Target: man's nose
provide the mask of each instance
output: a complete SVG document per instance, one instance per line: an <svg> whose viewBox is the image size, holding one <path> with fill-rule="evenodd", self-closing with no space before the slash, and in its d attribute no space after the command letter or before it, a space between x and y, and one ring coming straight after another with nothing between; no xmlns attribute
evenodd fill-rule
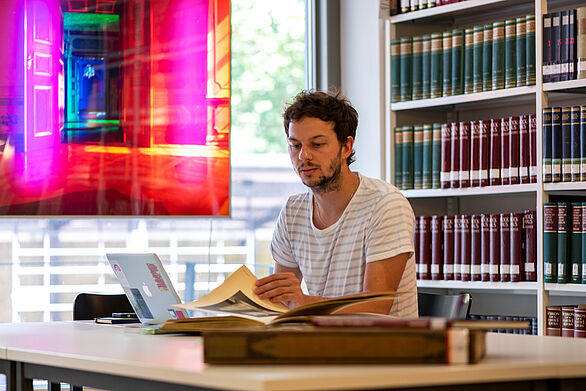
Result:
<svg viewBox="0 0 586 391"><path fill-rule="evenodd" d="M302 146L300 151L299 154L299 159L302 160L311 160L311 154L308 148L304 146Z"/></svg>

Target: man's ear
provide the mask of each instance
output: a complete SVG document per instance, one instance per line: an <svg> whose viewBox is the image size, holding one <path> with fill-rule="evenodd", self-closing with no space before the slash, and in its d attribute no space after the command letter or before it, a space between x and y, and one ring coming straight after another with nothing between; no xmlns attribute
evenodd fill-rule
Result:
<svg viewBox="0 0 586 391"><path fill-rule="evenodd" d="M344 159L346 159L352 153L353 149L354 140L352 136L348 136L345 143L342 146L342 154Z"/></svg>

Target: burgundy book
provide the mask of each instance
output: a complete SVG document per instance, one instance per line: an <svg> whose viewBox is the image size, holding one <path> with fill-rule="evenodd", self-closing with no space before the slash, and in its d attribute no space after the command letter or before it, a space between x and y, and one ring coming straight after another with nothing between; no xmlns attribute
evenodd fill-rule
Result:
<svg viewBox="0 0 586 391"><path fill-rule="evenodd" d="M441 125L441 161L440 184L441 188L444 189L450 188L451 180L451 126L448 122Z"/></svg>
<svg viewBox="0 0 586 391"><path fill-rule="evenodd" d="M471 121L470 124L470 183L472 187L476 187L480 186L480 126L481 128L480 121Z"/></svg>
<svg viewBox="0 0 586 391"><path fill-rule="evenodd" d="M489 269L490 281L495 282L500 280L499 272L500 258L500 223L499 214L490 214L489 225L490 234L489 253Z"/></svg>
<svg viewBox="0 0 586 391"><path fill-rule="evenodd" d="M459 180L460 170L460 138L459 123L453 122L451 125L451 164L450 177L451 179L450 184L452 188L459 188L460 186Z"/></svg>
<svg viewBox="0 0 586 391"><path fill-rule="evenodd" d="M561 306L546 306L546 336L561 336L561 313L562 309Z"/></svg>
<svg viewBox="0 0 586 391"><path fill-rule="evenodd" d="M430 226L431 230L431 280L443 280L443 257L442 248L443 238L442 234L443 216L431 216Z"/></svg>
<svg viewBox="0 0 586 391"><path fill-rule="evenodd" d="M489 150L490 139L489 135L490 131L490 120L481 120L479 129L480 133L479 140L480 176L480 186L489 186L489 163L490 161L489 156L490 148Z"/></svg>
<svg viewBox="0 0 586 391"><path fill-rule="evenodd" d="M443 221L443 268L444 280L454 280L454 216L444 216Z"/></svg>
<svg viewBox="0 0 586 391"><path fill-rule="evenodd" d="M501 184L506 185L510 184L509 168L510 166L510 144L509 139L510 141L509 119L504 117L501 121L501 162L500 166L501 170Z"/></svg>
<svg viewBox="0 0 586 391"><path fill-rule="evenodd" d="M524 266L524 281L537 281L537 259L536 242L537 238L536 236L535 221L536 214L535 210L525 210L524 213L523 225L525 253L524 258L525 263Z"/></svg>
<svg viewBox="0 0 586 391"><path fill-rule="evenodd" d="M509 119L509 172L510 184L519 184L520 148L520 131L519 126L520 118L517 116L511 116Z"/></svg>
<svg viewBox="0 0 586 391"><path fill-rule="evenodd" d="M572 337L573 339L574 333L574 306L561 306L561 337Z"/></svg>
<svg viewBox="0 0 586 391"><path fill-rule="evenodd" d="M529 169L530 165L530 153L529 124L529 115L523 115L519 117L519 138L520 150L519 173L520 183L530 183Z"/></svg>
<svg viewBox="0 0 586 391"><path fill-rule="evenodd" d="M459 123L459 127L460 163L459 182L461 188L465 188L470 187L470 122L464 121Z"/></svg>
<svg viewBox="0 0 586 391"><path fill-rule="evenodd" d="M510 281L510 224L510 216L507 212L500 215L500 282L506 282Z"/></svg>
<svg viewBox="0 0 586 391"><path fill-rule="evenodd" d="M471 281L471 215L462 215L461 218L461 265L460 269L462 281Z"/></svg>
<svg viewBox="0 0 586 391"><path fill-rule="evenodd" d="M524 215L523 213L510 213L510 282L521 282L523 273L522 266L522 227Z"/></svg>
<svg viewBox="0 0 586 391"><path fill-rule="evenodd" d="M481 214L481 249L480 253L481 265L481 281L490 281L490 215L486 214Z"/></svg>
<svg viewBox="0 0 586 391"><path fill-rule="evenodd" d="M462 247L461 243L462 235L461 215L455 215L454 218L454 257L453 261L454 275L454 280L461 280L461 275L462 253Z"/></svg>
<svg viewBox="0 0 586 391"><path fill-rule="evenodd" d="M500 185L501 183L500 167L501 167L501 121L500 119L490 119L490 150L489 157L490 155L489 170L489 181L490 185Z"/></svg>
<svg viewBox="0 0 586 391"><path fill-rule="evenodd" d="M586 338L586 309L579 306L574 309L574 338Z"/></svg>
<svg viewBox="0 0 586 391"><path fill-rule="evenodd" d="M482 278L481 271L481 215L472 215L471 218L470 228L471 234L470 246L471 248L471 271L471 281L481 281Z"/></svg>
<svg viewBox="0 0 586 391"><path fill-rule="evenodd" d="M416 273L416 278L421 280L420 265L421 265L420 260L421 259L420 252L420 216L416 216L415 218L414 231L414 236L413 238L415 255Z"/></svg>
<svg viewBox="0 0 586 391"><path fill-rule="evenodd" d="M430 228L431 216L423 216L419 218L420 227L419 232L420 240L419 238L420 260L420 279L425 280L431 279L431 226Z"/></svg>
<svg viewBox="0 0 586 391"><path fill-rule="evenodd" d="M537 128L536 115L532 113L529 117L529 140L530 144L529 157L530 167L529 165L530 183L537 183L537 146L536 148L537 140L536 142L537 134Z"/></svg>

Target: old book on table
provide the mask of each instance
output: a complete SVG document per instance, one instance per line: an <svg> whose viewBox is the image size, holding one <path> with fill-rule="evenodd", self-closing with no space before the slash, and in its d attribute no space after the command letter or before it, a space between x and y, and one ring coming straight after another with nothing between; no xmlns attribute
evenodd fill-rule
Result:
<svg viewBox="0 0 586 391"><path fill-rule="evenodd" d="M481 266L481 281L490 281L490 215L486 214L481 214L481 240L480 244L481 248L480 254Z"/></svg>
<svg viewBox="0 0 586 391"><path fill-rule="evenodd" d="M562 179L562 153L563 149L562 145L563 141L562 132L562 107L553 107L552 110L552 176L552 182L560 182Z"/></svg>
<svg viewBox="0 0 586 391"><path fill-rule="evenodd" d="M500 127L501 131L501 149L502 147L501 156L500 172L501 178L501 184L506 185L510 184L510 147L511 149L510 140L510 123L508 118L502 118Z"/></svg>
<svg viewBox="0 0 586 391"><path fill-rule="evenodd" d="M431 187L435 189L436 188L440 188L440 183L442 163L442 135L441 124L435 122L432 126L432 182Z"/></svg>
<svg viewBox="0 0 586 391"><path fill-rule="evenodd" d="M505 87L505 32L504 21L493 22L493 37L492 60L492 90L501 89Z"/></svg>
<svg viewBox="0 0 586 391"><path fill-rule="evenodd" d="M462 278L461 272L462 260L462 224L461 215L455 215L454 218L454 257L453 261L454 273L454 280L461 280Z"/></svg>
<svg viewBox="0 0 586 391"><path fill-rule="evenodd" d="M492 24L485 24L483 29L483 33L482 66L482 91L488 91L492 90L492 57L493 35L493 28Z"/></svg>
<svg viewBox="0 0 586 391"><path fill-rule="evenodd" d="M557 235L558 213L557 203L552 202L544 203L543 209L544 211L544 219L543 228L544 226L543 242L544 281L547 283L557 283Z"/></svg>
<svg viewBox="0 0 586 391"><path fill-rule="evenodd" d="M395 39L391 41L391 101L392 103L401 101L401 59L400 54L401 44L399 39Z"/></svg>
<svg viewBox="0 0 586 391"><path fill-rule="evenodd" d="M413 137L414 159L413 164L414 178L414 182L413 189L423 189L423 167L424 129L423 125L413 125Z"/></svg>
<svg viewBox="0 0 586 391"><path fill-rule="evenodd" d="M527 72L526 61L526 49L527 29L526 31L527 17L525 16L516 18L516 79L516 86L522 86L526 85Z"/></svg>
<svg viewBox="0 0 586 391"><path fill-rule="evenodd" d="M461 268L460 266L461 280L464 281L471 281L471 215L461 215L461 239L460 243L461 247Z"/></svg>
<svg viewBox="0 0 586 391"><path fill-rule="evenodd" d="M526 85L536 85L536 75L535 34L535 15L527 15L526 20L526 76Z"/></svg>
<svg viewBox="0 0 586 391"><path fill-rule="evenodd" d="M413 135L414 131L412 126L404 126L402 132L402 189L412 189L414 186L414 150Z"/></svg>
<svg viewBox="0 0 586 391"><path fill-rule="evenodd" d="M452 131L451 124L447 123L441 124L441 161L440 184L442 189L450 188L451 182L451 135Z"/></svg>
<svg viewBox="0 0 586 391"><path fill-rule="evenodd" d="M551 67L550 81L555 82L560 81L561 69L561 51L562 47L561 34L562 31L561 26L561 12L553 12L552 15L552 25L551 29L552 41Z"/></svg>
<svg viewBox="0 0 586 391"><path fill-rule="evenodd" d="M553 153L552 148L552 120L553 108L543 108L543 152L543 157L542 161L543 167L543 182L552 182L552 157Z"/></svg>
<svg viewBox="0 0 586 391"><path fill-rule="evenodd" d="M422 168L422 189L428 189L432 188L432 168L433 150L432 152L433 144L433 128L432 124L424 124L423 127L423 145Z"/></svg>
<svg viewBox="0 0 586 391"><path fill-rule="evenodd" d="M422 99L423 94L423 90L422 82L423 74L422 70L423 64L423 36L414 36L412 39L412 66L413 70L412 79L412 99L417 100Z"/></svg>
<svg viewBox="0 0 586 391"><path fill-rule="evenodd" d="M552 31L551 27L552 21L552 17L551 13L543 15L543 42L542 50L543 54L542 63L542 68L543 82L546 83L551 81L552 57Z"/></svg>
<svg viewBox="0 0 586 391"><path fill-rule="evenodd" d="M454 223L455 219L454 216L444 216L443 219L443 270L444 280L454 280Z"/></svg>
<svg viewBox="0 0 586 391"><path fill-rule="evenodd" d="M489 159L490 157L489 166L489 181L490 185L501 185L501 169L500 171L501 163L501 119L490 119L490 131L489 138L490 136Z"/></svg>
<svg viewBox="0 0 586 391"><path fill-rule="evenodd" d="M577 27L576 43L577 59L576 57L577 67L577 78L580 79L586 78L586 6L582 6L584 7L579 7L576 11L576 29Z"/></svg>
<svg viewBox="0 0 586 391"><path fill-rule="evenodd" d="M482 121L471 121L470 124L470 184L472 187L476 187L480 186L480 166L481 162L480 153L481 122Z"/></svg>
<svg viewBox="0 0 586 391"><path fill-rule="evenodd" d="M522 280L523 273L522 254L522 228L524 213L510 213L510 282L518 282Z"/></svg>
<svg viewBox="0 0 586 391"><path fill-rule="evenodd" d="M557 205L557 215L558 213L557 228L557 283L564 283L568 282L568 276L567 272L568 264L568 205L564 202L559 202Z"/></svg>
<svg viewBox="0 0 586 391"><path fill-rule="evenodd" d="M430 72L430 98L438 98L442 96L442 82L443 74L442 70L443 58L443 37L442 33L431 33L431 49Z"/></svg>
<svg viewBox="0 0 586 391"><path fill-rule="evenodd" d="M490 280L492 282L500 281L499 269L500 263L500 218L499 214L490 214L489 227L490 231L489 258L490 266L489 270Z"/></svg>
<svg viewBox="0 0 586 391"><path fill-rule="evenodd" d="M582 202L573 202L570 204L571 210L571 223L569 226L571 230L569 241L569 260L568 265L569 269L568 272L569 282L577 284L581 284L582 270L582 217Z"/></svg>
<svg viewBox="0 0 586 391"><path fill-rule="evenodd" d="M510 213L504 213L500 215L500 228L499 226L500 233L500 259L499 272L501 282L509 282L511 275L511 244L510 217Z"/></svg>
<svg viewBox="0 0 586 391"><path fill-rule="evenodd" d="M400 101L410 101L412 98L412 83L413 79L412 75L413 71L412 60L412 37L401 37L400 40L400 77L401 81L400 88Z"/></svg>
<svg viewBox="0 0 586 391"><path fill-rule="evenodd" d="M519 180L521 184L530 183L530 176L529 172L530 162L530 149L529 126L529 115L521 115L519 118L519 146L520 151L519 168Z"/></svg>
<svg viewBox="0 0 586 391"><path fill-rule="evenodd" d="M443 234L442 230L443 224L443 216L431 216L430 226L431 236L431 280L443 280L443 253L442 249L443 243Z"/></svg>
<svg viewBox="0 0 586 391"><path fill-rule="evenodd" d="M516 116L510 116L509 119L509 184L519 184L520 182L519 174L520 160L520 117Z"/></svg>
<svg viewBox="0 0 586 391"><path fill-rule="evenodd" d="M474 93L474 30L472 27L464 29L464 87L463 89L465 94Z"/></svg>
<svg viewBox="0 0 586 391"><path fill-rule="evenodd" d="M570 150L571 148L571 179L574 183L580 181L581 177L580 167L581 165L581 142L580 138L581 134L580 116L581 106L572 106L570 114L571 139L570 141L571 145Z"/></svg>
<svg viewBox="0 0 586 391"><path fill-rule="evenodd" d="M464 63L464 58L463 54L464 46L464 29L456 29L452 31L452 41L451 78L451 89L452 87L451 95L459 95L463 93Z"/></svg>
<svg viewBox="0 0 586 391"><path fill-rule="evenodd" d="M586 310L583 306L579 306L574 309L574 331L573 338L586 338Z"/></svg>
<svg viewBox="0 0 586 391"><path fill-rule="evenodd" d="M426 99L430 98L431 94L431 34L426 34L422 36L422 99Z"/></svg>
<svg viewBox="0 0 586 391"><path fill-rule="evenodd" d="M472 73L473 92L477 93L483 91L483 74L484 70L483 55L484 45L483 41L484 37L484 25L477 25L473 27L473 68Z"/></svg>
<svg viewBox="0 0 586 391"><path fill-rule="evenodd" d="M450 187L455 188L460 188L460 127L458 122L452 122L451 125L451 154L450 183Z"/></svg>
<svg viewBox="0 0 586 391"><path fill-rule="evenodd" d="M442 37L442 96L451 96L452 94L452 31L444 31Z"/></svg>
<svg viewBox="0 0 586 391"><path fill-rule="evenodd" d="M529 117L529 127L530 157L529 155L530 166L529 170L530 176L530 183L537 183L537 123L536 114L530 114Z"/></svg>
<svg viewBox="0 0 586 391"><path fill-rule="evenodd" d="M402 169L402 145L403 141L402 136L403 127L396 127L394 131L394 167L395 177L394 184L398 189L402 189L402 176L403 178Z"/></svg>
<svg viewBox="0 0 586 391"><path fill-rule="evenodd" d="M570 26L569 19L569 9L561 12L560 28L561 32L560 55L560 71L559 80L562 81L569 80L568 69L569 71L569 52L570 48L569 41Z"/></svg>
<svg viewBox="0 0 586 391"><path fill-rule="evenodd" d="M532 210L524 210L523 223L524 245L524 263L523 267L524 273L524 281L537 281L537 259L536 238L535 221L536 211Z"/></svg>
<svg viewBox="0 0 586 391"><path fill-rule="evenodd" d="M561 135L562 139L561 143L562 149L562 181L567 182L572 182L572 156L571 139L572 135L571 118L571 107L567 106L562 108L561 119Z"/></svg>
<svg viewBox="0 0 586 391"><path fill-rule="evenodd" d="M470 122L466 121L459 122L459 144L460 150L459 155L460 159L459 182L459 187L463 188L470 187Z"/></svg>
<svg viewBox="0 0 586 391"><path fill-rule="evenodd" d="M427 280L431 279L431 216L421 216L419 219L419 263L420 279Z"/></svg>
<svg viewBox="0 0 586 391"><path fill-rule="evenodd" d="M546 336L561 336L561 306L546 306Z"/></svg>
<svg viewBox="0 0 586 391"><path fill-rule="evenodd" d="M561 337L572 337L573 339L574 333L574 306L567 306L565 305L561 307Z"/></svg>
<svg viewBox="0 0 586 391"><path fill-rule="evenodd" d="M505 88L512 88L516 87L517 76L516 55L516 19L506 19L505 22Z"/></svg>

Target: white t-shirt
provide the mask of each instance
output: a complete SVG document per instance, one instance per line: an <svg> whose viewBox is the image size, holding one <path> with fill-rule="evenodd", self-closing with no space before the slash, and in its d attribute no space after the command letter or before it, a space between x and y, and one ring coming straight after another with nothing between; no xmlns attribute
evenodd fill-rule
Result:
<svg viewBox="0 0 586 391"><path fill-rule="evenodd" d="M310 191L290 197L281 212L271 241L270 248L274 260L282 266L290 268L299 268L305 281L309 295L325 297L335 297L362 292L366 264L406 253L410 254L405 270L399 284L398 291L407 293L394 300L390 315L416 317L418 312L416 277L413 244L414 216L409 203L394 186L381 180L365 177L359 174L360 181L359 187L340 218L336 223L322 230L315 227L312 220L313 210L312 194Z"/></svg>

